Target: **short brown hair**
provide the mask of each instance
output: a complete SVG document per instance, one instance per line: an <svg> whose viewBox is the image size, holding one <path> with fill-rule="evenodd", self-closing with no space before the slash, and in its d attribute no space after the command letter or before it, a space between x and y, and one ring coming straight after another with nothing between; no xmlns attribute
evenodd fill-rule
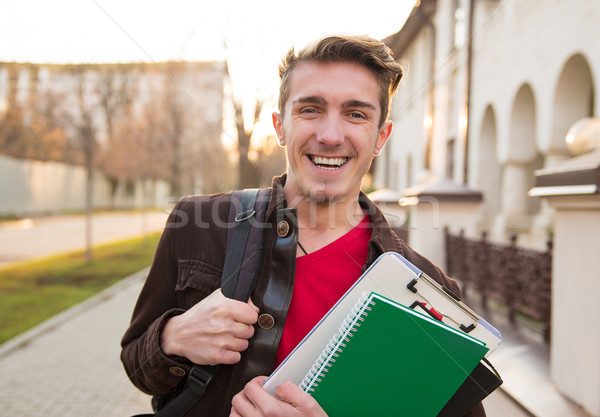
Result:
<svg viewBox="0 0 600 417"><path fill-rule="evenodd" d="M326 37L303 48L297 54L293 47L284 58L279 66L280 83L279 100L278 104L280 113L283 115L289 95L291 75L296 65L300 62L305 61L322 63L335 62L341 62L356 63L364 66L372 72L378 80L381 112L380 127L388 117L391 99L398 86L403 74L403 67L394 60L391 50L384 43L367 36L343 36L339 35Z"/></svg>

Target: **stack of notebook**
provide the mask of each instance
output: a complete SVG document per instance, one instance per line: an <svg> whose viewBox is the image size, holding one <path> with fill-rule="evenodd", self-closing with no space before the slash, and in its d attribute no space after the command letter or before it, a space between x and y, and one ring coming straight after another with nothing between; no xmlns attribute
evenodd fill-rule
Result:
<svg viewBox="0 0 600 417"><path fill-rule="evenodd" d="M499 344L501 335L496 330L456 298L396 253L385 253L335 305L274 372L265 383L265 389L273 394L275 387L286 380L290 380L315 397L330 417L375 415L380 416L461 416L501 384L501 379L486 363L485 356Z"/></svg>

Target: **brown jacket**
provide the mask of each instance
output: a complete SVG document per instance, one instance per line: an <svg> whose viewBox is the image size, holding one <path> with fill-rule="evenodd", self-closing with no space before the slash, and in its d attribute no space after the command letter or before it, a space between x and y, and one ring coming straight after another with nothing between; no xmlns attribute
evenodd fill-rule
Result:
<svg viewBox="0 0 600 417"><path fill-rule="evenodd" d="M172 211L157 249L152 266L135 308L130 326L123 337L121 357L127 373L134 384L145 393L174 397L184 389L187 374L193 364L185 358L165 356L160 347L160 329L166 318L183 312L203 299L219 287L226 245L226 234L230 197L230 193L183 198ZM284 175L273 180L271 197L267 207L261 261L258 278L251 297L262 313L271 314L275 320L275 326L266 330L258 326L248 348L242 355L241 361L234 365L221 365L202 400L192 410L188 416L229 416L232 397L241 390L249 380L258 375L269 375L272 370L293 288L297 234L295 209L286 208L283 193ZM360 196L361 205L370 218L373 229L367 261L363 269L368 268L383 252L396 251L428 275L458 294L459 287L437 267L413 250L392 232L381 211L364 195ZM276 225L285 220L291 228L287 235L279 237ZM485 417L482 405L478 405L467 417Z"/></svg>

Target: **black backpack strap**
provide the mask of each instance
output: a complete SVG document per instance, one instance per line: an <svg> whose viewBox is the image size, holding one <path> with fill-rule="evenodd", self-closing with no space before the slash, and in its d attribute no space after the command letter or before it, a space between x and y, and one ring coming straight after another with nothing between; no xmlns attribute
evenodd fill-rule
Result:
<svg viewBox="0 0 600 417"><path fill-rule="evenodd" d="M227 235L228 241L221 281L221 287L223 294L227 297L246 302L249 298L257 276L262 246L262 235L266 210L269 200L270 190L247 189L242 191L236 191L232 193ZM189 372L187 381L188 387L183 392L156 414L156 417L182 417L203 397L213 376L217 367L194 365Z"/></svg>
<svg viewBox="0 0 600 417"><path fill-rule="evenodd" d="M183 417L204 395L208 386L214 375L214 367L194 365L190 370L187 381L188 386L182 393L169 403L165 407L155 414L155 417Z"/></svg>
<svg viewBox="0 0 600 417"><path fill-rule="evenodd" d="M228 226L233 233L228 233L228 244L221 281L222 292L227 297L246 302L250 296L257 274L262 246L262 234L268 196L270 190L266 189L259 194L259 189L246 189L242 191L235 191L232 195L232 204ZM235 206L239 203L239 208Z"/></svg>

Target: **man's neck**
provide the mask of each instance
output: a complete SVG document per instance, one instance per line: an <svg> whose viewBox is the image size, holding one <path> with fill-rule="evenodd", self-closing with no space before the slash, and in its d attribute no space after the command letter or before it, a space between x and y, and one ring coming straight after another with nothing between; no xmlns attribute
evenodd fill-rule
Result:
<svg viewBox="0 0 600 417"><path fill-rule="evenodd" d="M365 214L359 206L358 198L349 202L318 202L305 199L295 205L298 215L299 227L313 230L317 233L327 233L333 230L338 230L349 231L361 222Z"/></svg>
<svg viewBox="0 0 600 417"><path fill-rule="evenodd" d="M289 207L295 207L297 211L299 231L299 240L308 253L313 252L323 247L336 240L347 233L360 223L364 217L364 213L359 205L358 196L350 201L336 201L326 202L316 201L306 198L286 198Z"/></svg>

